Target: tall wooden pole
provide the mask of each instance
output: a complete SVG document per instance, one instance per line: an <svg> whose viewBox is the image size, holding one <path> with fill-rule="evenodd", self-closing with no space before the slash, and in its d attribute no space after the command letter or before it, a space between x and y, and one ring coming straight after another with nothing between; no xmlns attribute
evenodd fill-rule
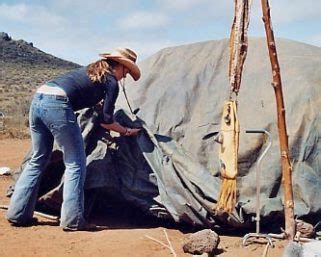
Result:
<svg viewBox="0 0 321 257"><path fill-rule="evenodd" d="M268 48L271 63L273 79L272 85L274 89L276 99L277 109L277 115L278 129L280 145L281 156L282 172L282 182L284 190L284 202L285 224L285 231L287 239L293 239L296 233L295 229L294 208L293 194L292 183L292 168L290 163L288 147L288 140L285 117L285 110L283 98L280 70L273 30L271 24L270 9L268 0L261 0L263 16L263 20L265 28Z"/></svg>

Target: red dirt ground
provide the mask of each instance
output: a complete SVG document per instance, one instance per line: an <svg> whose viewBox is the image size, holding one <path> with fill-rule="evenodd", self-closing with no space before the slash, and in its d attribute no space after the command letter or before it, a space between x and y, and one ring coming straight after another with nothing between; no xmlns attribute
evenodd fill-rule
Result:
<svg viewBox="0 0 321 257"><path fill-rule="evenodd" d="M111 229L106 229L94 232L63 232L60 227L50 221L40 218L38 225L26 228L19 228L10 226L4 217L5 211L0 209L0 257L28 257L32 256L37 257L50 257L63 256L78 257L103 256L122 257L126 256L137 257L163 257L173 256L169 249L145 236L147 236L157 239L167 244L165 237L164 230L165 229L173 246L177 256L193 256L183 252L182 247L184 239L188 234L174 228L155 227L149 228L140 228L121 226L121 220L116 225L110 224ZM16 139L0 139L0 167L7 166L13 170L18 168L23 158L29 147L30 141L27 139L22 140ZM221 236L221 241L218 248L219 252L217 256L228 257L252 257L262 256L265 246L264 244L252 244L244 248L241 245L242 237ZM11 182L11 178L7 176L0 176L0 204L8 204L9 200L5 195L8 186ZM284 241L275 241L275 248L269 248L267 256L271 257L282 256L285 243Z"/></svg>

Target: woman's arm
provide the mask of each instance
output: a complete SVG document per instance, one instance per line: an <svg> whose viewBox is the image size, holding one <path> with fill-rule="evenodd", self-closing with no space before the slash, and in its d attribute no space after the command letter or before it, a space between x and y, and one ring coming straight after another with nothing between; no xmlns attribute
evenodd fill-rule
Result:
<svg viewBox="0 0 321 257"><path fill-rule="evenodd" d="M121 134L121 135L128 136L137 135L138 133L141 129L135 128L131 128L125 127L121 125L117 122L113 121L115 122L109 124L103 123L100 124L103 128L117 132Z"/></svg>
<svg viewBox="0 0 321 257"><path fill-rule="evenodd" d="M111 75L107 77L107 83L105 86L105 97L103 107L103 123L101 123L101 126L106 129L114 131L126 136L137 135L138 133L141 129L129 128L123 126L117 122L113 121L113 116L115 107L115 103L119 93L119 87L117 82L114 77L111 76Z"/></svg>

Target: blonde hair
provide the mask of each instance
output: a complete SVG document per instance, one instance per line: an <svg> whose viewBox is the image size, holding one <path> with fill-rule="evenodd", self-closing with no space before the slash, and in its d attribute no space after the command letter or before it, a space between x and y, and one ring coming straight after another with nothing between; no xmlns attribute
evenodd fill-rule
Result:
<svg viewBox="0 0 321 257"><path fill-rule="evenodd" d="M88 65L86 70L88 75L90 79L93 83L102 83L106 82L106 78L108 73L112 74L112 68L114 68L118 63L112 60L102 59Z"/></svg>

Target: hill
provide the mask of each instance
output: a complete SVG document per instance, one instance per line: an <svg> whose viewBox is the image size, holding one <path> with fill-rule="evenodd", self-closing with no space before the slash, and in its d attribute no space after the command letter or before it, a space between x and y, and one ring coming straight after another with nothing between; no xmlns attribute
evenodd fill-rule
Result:
<svg viewBox="0 0 321 257"><path fill-rule="evenodd" d="M45 81L53 77L75 68L80 67L78 64L63 60L46 53L33 46L33 43L27 42L23 40L13 40L6 32L0 32L0 68L1 72L0 83L0 111L6 116L6 129L9 129L13 127L18 127L22 128L27 119L26 116L29 108L30 98L36 87ZM0 124L2 128L3 131L3 124Z"/></svg>

